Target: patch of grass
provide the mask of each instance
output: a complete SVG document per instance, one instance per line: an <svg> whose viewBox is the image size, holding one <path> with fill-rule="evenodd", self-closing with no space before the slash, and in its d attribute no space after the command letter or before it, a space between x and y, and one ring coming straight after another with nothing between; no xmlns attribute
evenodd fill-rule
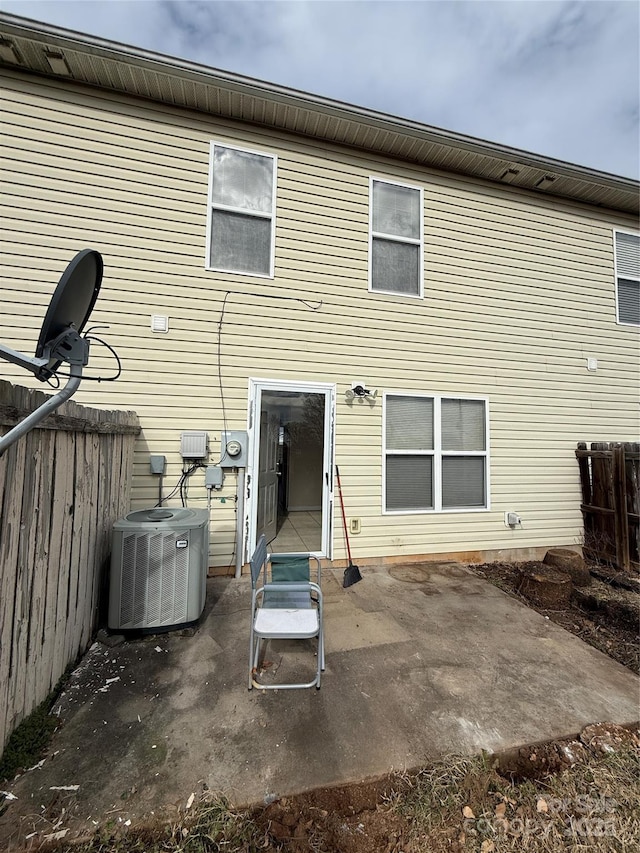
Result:
<svg viewBox="0 0 640 853"><path fill-rule="evenodd" d="M447 849L451 849L451 842L460 834L458 830L463 817L463 808L471 808L470 803L484 802L502 781L491 765L489 757L484 754L477 756L451 755L414 775L402 776L403 790L394 797L393 807L408 821L412 829L412 839L416 850L427 850L432 849L421 844L434 843L433 849L438 850L437 842Z"/></svg>
<svg viewBox="0 0 640 853"><path fill-rule="evenodd" d="M98 831L89 839L70 842L55 841L38 848L43 853L125 853L257 853L265 849L264 834L259 833L256 826L245 813L234 810L225 798L209 794L205 795L190 817L185 816L171 825L158 823L135 826L125 831L119 828L111 831L104 829Z"/></svg>
<svg viewBox="0 0 640 853"><path fill-rule="evenodd" d="M53 733L59 724L59 719L49 714L60 692L57 687L34 711L21 721L8 740L0 761L0 781L11 779L19 772L35 764L48 744Z"/></svg>
<svg viewBox="0 0 640 853"><path fill-rule="evenodd" d="M635 747L626 746L606 756L593 756L565 771L542 779L510 782L488 766L485 757L452 757L436 764L408 780L408 789L396 798L394 806L411 825L411 853L438 853L445 850L460 853L520 853L525 850L540 853L558 853L569 850L587 849L592 853L624 853L636 848L640 834L640 758Z"/></svg>

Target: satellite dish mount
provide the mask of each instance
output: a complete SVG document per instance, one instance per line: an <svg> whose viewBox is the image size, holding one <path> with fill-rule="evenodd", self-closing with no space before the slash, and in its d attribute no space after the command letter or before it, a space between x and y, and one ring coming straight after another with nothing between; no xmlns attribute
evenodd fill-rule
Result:
<svg viewBox="0 0 640 853"><path fill-rule="evenodd" d="M103 271L103 261L99 252L87 249L78 253L67 267L58 284L51 300L42 325L34 358L0 344L0 358L27 369L43 382L53 377L63 363L69 365L69 377L65 386L0 439L0 455L16 441L27 433L72 396L80 385L83 368L87 365L89 357L89 340L81 335L93 308L100 289Z"/></svg>

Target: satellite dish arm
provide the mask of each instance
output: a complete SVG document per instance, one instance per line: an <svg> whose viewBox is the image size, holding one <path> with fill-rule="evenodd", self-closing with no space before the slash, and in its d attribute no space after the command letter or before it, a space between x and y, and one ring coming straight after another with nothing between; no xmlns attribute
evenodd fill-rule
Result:
<svg viewBox="0 0 640 853"><path fill-rule="evenodd" d="M16 441L27 433L70 398L75 392L81 383L82 365L70 365L70 377L64 388L50 398L6 434L0 438L0 456ZM39 361L37 358L32 360Z"/></svg>
<svg viewBox="0 0 640 853"><path fill-rule="evenodd" d="M81 382L83 367L88 363L89 349L89 341L81 336L72 328L67 328L52 341L45 345L43 358L31 358L0 344L0 356L30 370L40 379L47 375L45 368L53 358L69 363L69 379L65 387L47 400L0 439L0 456L16 441L27 433L70 398L78 388Z"/></svg>
<svg viewBox="0 0 640 853"><path fill-rule="evenodd" d="M41 358L29 357L0 343L0 358L15 364L29 370L37 376L39 372L48 362L48 358Z"/></svg>

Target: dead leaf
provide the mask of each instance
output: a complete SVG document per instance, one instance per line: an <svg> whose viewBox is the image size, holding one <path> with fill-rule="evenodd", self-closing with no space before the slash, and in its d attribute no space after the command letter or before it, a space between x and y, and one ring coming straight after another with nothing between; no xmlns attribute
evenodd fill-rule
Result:
<svg viewBox="0 0 640 853"><path fill-rule="evenodd" d="M500 818L504 817L506 810L506 805L503 801L502 803L498 804L495 809L495 813L496 817Z"/></svg>
<svg viewBox="0 0 640 853"><path fill-rule="evenodd" d="M529 757L529 760L533 762L534 762L537 760L537 756L535 752L532 752Z"/></svg>
<svg viewBox="0 0 640 853"><path fill-rule="evenodd" d="M537 802L537 812L540 813L547 813L548 811L548 805L546 801L542 798L540 798Z"/></svg>
<svg viewBox="0 0 640 853"><path fill-rule="evenodd" d="M483 841L480 849L482 853L492 853L495 849L495 845L493 841L489 839Z"/></svg>
<svg viewBox="0 0 640 853"><path fill-rule="evenodd" d="M48 841L55 841L60 840L65 837L65 836L69 831L68 827L64 829L59 831L51 834L45 835L44 839Z"/></svg>
<svg viewBox="0 0 640 853"><path fill-rule="evenodd" d="M463 816L468 819L475 819L475 815L471 808L468 805L463 808Z"/></svg>

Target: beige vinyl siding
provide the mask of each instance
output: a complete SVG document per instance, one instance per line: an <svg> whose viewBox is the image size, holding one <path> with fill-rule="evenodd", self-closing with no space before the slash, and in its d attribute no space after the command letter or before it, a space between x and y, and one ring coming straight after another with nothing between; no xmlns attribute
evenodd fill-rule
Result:
<svg viewBox="0 0 640 853"><path fill-rule="evenodd" d="M632 440L638 436L638 329L616 326L612 228L635 229L629 217L357 152L105 93L7 73L3 92L0 202L2 214L0 341L32 353L45 306L62 270L77 250L89 246L102 252L106 266L103 287L91 322L111 327L98 333L117 348L124 371L117 383L84 383L74 399L89 405L137 410L143 430L137 448L132 505L138 507L156 503L158 481L148 473L148 454L167 455L166 493L180 474L179 435L183 429L207 429L212 440L212 462L217 459L222 418L218 376L217 333L224 293L230 291L222 330L220 366L229 428L246 428L248 377L336 383L336 461L340 464L348 515L362 518L362 532L352 543L358 559L577 544L580 534L578 470L573 451L578 440ZM382 515L382 406L346 402L344 392L357 377L382 391L487 397L490 414L490 511L388 516ZM205 271L208 167L211 139L278 156L275 279ZM373 175L424 189L424 299L367 292L369 177ZM233 560L235 481L229 475L212 512L212 563L225 566ZM89 373L111 373L114 364L94 345ZM190 501L204 506L203 477L197 473L190 482ZM169 334L153 334L149 327L151 314L169 315ZM323 302L319 310L266 298L270 294ZM523 529L507 530L501 520L506 509L522 515ZM0 375L41 387L12 366L1 364ZM339 526L334 537L336 559L344 556ZM586 371L586 356L598 357L598 372Z"/></svg>

